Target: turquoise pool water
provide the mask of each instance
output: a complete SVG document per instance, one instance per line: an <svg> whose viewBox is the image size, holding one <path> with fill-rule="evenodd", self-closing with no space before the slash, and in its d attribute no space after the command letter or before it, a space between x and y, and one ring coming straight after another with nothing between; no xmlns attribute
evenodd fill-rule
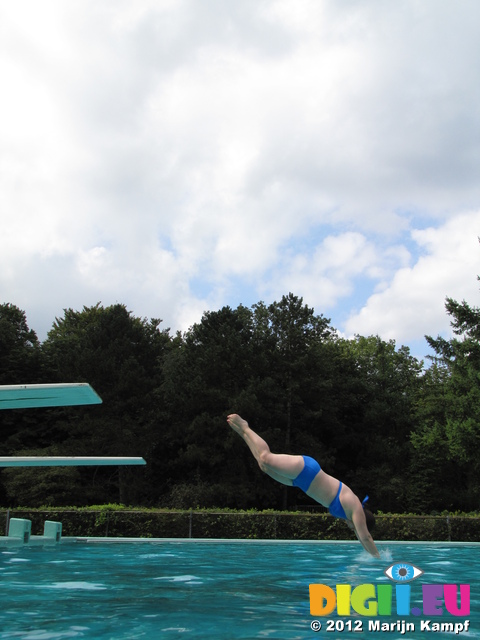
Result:
<svg viewBox="0 0 480 640"><path fill-rule="evenodd" d="M413 607L417 592L422 593L421 583L467 583L471 585L469 628L461 637L480 637L480 610L479 591L480 545L383 545L383 560L370 559L355 543L320 543L170 541L161 542L112 543L80 542L49 548L26 547L0 550L0 638L20 638L28 640L44 640L69 638L120 639L172 639L193 638L230 640L259 638L285 640L317 638L404 638L455 637L455 635L419 629L424 617L381 616L381 621L390 623L402 619L415 624L415 632L402 633L401 628L387 631L368 631L368 617L353 616L350 620L363 622L361 632L340 628L349 618L330 615L332 631L327 630L327 618L321 619L324 628L317 633L312 630L309 600L309 584L389 584L384 571L394 561L410 562L425 573L411 584ZM437 622L464 622L465 617L457 618L448 614L438 618Z"/></svg>

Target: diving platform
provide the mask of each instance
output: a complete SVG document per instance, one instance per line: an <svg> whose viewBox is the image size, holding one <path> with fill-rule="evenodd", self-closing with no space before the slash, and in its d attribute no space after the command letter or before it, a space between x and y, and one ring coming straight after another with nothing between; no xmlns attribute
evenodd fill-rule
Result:
<svg viewBox="0 0 480 640"><path fill-rule="evenodd" d="M16 409L89 405L102 404L102 399L88 383L53 383L48 384L0 385L0 409ZM0 457L0 467L35 467L68 466L108 466L145 465L146 461L141 457L71 456L11 456L7 457Z"/></svg>
<svg viewBox="0 0 480 640"><path fill-rule="evenodd" d="M0 410L5 409L16 409L86 405L101 404L102 400L88 383L60 383L58 384L38 384L16 385L0 385Z"/></svg>
<svg viewBox="0 0 480 640"><path fill-rule="evenodd" d="M97 457L93 456L87 457L70 456L66 457L46 456L14 456L12 457L0 457L0 467L28 467L61 466L106 466L145 465L146 461L141 457Z"/></svg>

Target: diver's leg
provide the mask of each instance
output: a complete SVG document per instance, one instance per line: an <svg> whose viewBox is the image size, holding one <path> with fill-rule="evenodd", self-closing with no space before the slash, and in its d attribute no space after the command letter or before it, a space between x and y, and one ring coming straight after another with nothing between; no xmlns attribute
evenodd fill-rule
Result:
<svg viewBox="0 0 480 640"><path fill-rule="evenodd" d="M304 466L304 462L303 457L298 455L278 454L272 453L267 443L257 434L251 429L246 421L236 414L232 414L227 417L228 423L244 440L250 449L261 469L274 479L284 484L291 486L293 481L301 472Z"/></svg>

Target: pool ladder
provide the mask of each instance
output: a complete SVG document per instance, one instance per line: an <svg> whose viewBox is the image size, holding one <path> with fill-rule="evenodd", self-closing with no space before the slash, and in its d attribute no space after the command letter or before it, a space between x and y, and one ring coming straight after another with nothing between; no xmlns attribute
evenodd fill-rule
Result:
<svg viewBox="0 0 480 640"><path fill-rule="evenodd" d="M0 536L0 544L4 543L16 545L33 544L41 545L52 544L56 544L61 541L62 529L62 523L53 521L45 521L44 526L44 532L42 536L35 535L31 535L31 520L18 518L10 518L8 526L8 536Z"/></svg>

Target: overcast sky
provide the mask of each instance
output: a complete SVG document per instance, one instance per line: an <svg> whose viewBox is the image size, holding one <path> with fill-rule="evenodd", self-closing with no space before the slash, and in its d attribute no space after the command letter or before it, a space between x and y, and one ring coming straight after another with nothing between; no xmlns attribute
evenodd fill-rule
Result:
<svg viewBox="0 0 480 640"><path fill-rule="evenodd" d="M0 301L19 306L42 341L62 309L122 302L137 316L163 318L162 328L185 330L200 319L204 311L277 300L290 291L325 317L345 336L376 334L409 346L417 357L429 353L424 334L450 336L444 304L447 296L478 306L480 249L480 2L473 0L165 0L0 0Z"/></svg>

